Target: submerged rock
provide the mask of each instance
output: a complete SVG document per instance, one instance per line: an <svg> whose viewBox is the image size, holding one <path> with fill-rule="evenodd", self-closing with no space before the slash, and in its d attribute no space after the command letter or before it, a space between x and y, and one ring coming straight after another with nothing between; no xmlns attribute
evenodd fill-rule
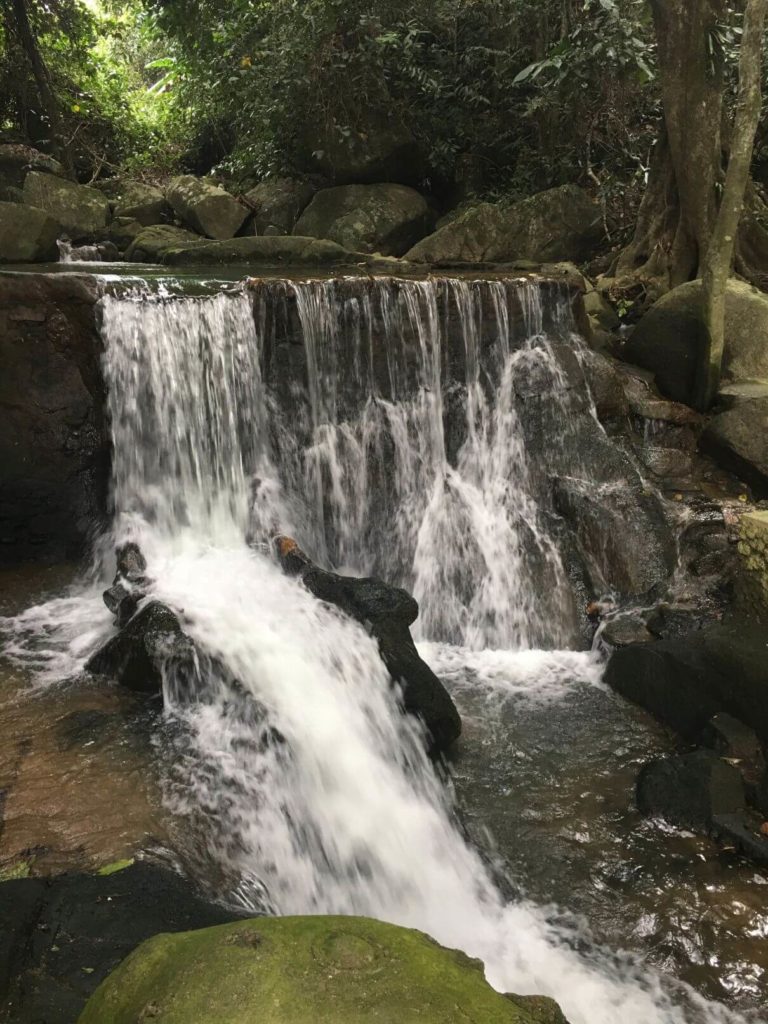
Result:
<svg viewBox="0 0 768 1024"><path fill-rule="evenodd" d="M248 209L222 188L212 182L189 175L182 175L172 180L168 188L166 196L168 202L183 223L193 230L212 239L224 240L231 238L236 234L248 215Z"/></svg>
<svg viewBox="0 0 768 1024"><path fill-rule="evenodd" d="M0 1003L14 1024L73 1024L94 990L140 943L157 934L213 926L236 920L242 915L204 898L190 881L163 867L139 862L107 874L68 874L53 879L31 878L0 883ZM118 1018L102 1017L99 1024L117 1024Z"/></svg>
<svg viewBox="0 0 768 1024"><path fill-rule="evenodd" d="M407 592L376 579L347 577L328 572L315 566L290 538L280 537L276 542L278 557L285 571L300 578L305 585L316 597L340 608L352 618L366 626L377 640L382 658L393 680L401 686L404 710L422 719L428 730L435 751L445 751L461 734L461 719L449 694L439 679L420 657L412 639L409 628L418 615L418 604Z"/></svg>
<svg viewBox="0 0 768 1024"><path fill-rule="evenodd" d="M60 223L45 210L14 202L0 202L0 263L44 262L58 259L57 239L61 229Z"/></svg>
<svg viewBox="0 0 768 1024"><path fill-rule="evenodd" d="M162 692L164 678L169 675L179 676L194 671L196 658L194 644L183 631L177 615L160 601L152 601L138 611L121 631L91 656L85 666L87 671L100 675L108 676L134 691L154 694Z"/></svg>
<svg viewBox="0 0 768 1024"><path fill-rule="evenodd" d="M109 214L109 203L105 196L97 189L72 182L47 173L32 171L26 177L23 190L24 202L30 206L44 210L60 224L64 232L74 241L85 239L103 230L106 226Z"/></svg>
<svg viewBox="0 0 768 1024"><path fill-rule="evenodd" d="M707 750L697 750L690 753L655 760L644 766L637 779L637 808L644 814L662 817L671 824L705 832L711 830L715 816L726 814L746 814L746 807L743 783L738 770Z"/></svg>
<svg viewBox="0 0 768 1024"><path fill-rule="evenodd" d="M412 188L396 184L376 184L372 185L351 185L321 190L316 194L295 225L295 235L329 239L351 250L400 257L429 229L430 213L426 200Z"/></svg>
<svg viewBox="0 0 768 1024"><path fill-rule="evenodd" d="M255 919L179 935L158 935L137 949L92 996L78 1024L126 1024L144 1020L167 1024L309 1024L407 1024L464 1020L495 1024L541 1024L557 1020L550 1000L509 999L492 989L484 978L482 963L454 950L446 949L421 932L365 918L312 916Z"/></svg>

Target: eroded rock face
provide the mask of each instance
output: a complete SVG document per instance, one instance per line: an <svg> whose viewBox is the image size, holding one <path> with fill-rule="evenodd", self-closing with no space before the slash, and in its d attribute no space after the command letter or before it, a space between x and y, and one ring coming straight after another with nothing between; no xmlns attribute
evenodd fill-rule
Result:
<svg viewBox="0 0 768 1024"><path fill-rule="evenodd" d="M22 189L27 174L33 170L64 177L64 169L60 162L54 158L28 145L16 143L0 144L0 190L10 187Z"/></svg>
<svg viewBox="0 0 768 1024"><path fill-rule="evenodd" d="M401 257L428 229L430 221L429 208L424 198L412 188L395 184L341 186L319 191L300 217L294 229L296 235L330 239L350 250Z"/></svg>
<svg viewBox="0 0 768 1024"><path fill-rule="evenodd" d="M247 193L245 198L253 213L255 233L261 235L268 233L284 235L290 235L297 221L314 195L315 188L308 182L285 178L265 179Z"/></svg>
<svg viewBox="0 0 768 1024"><path fill-rule="evenodd" d="M195 231L212 239L223 240L233 238L249 214L247 208L238 202L222 188L208 181L189 175L183 175L174 179L169 185L166 197L173 210L186 226Z"/></svg>
<svg viewBox="0 0 768 1024"><path fill-rule="evenodd" d="M0 460L3 482L0 492L0 561L10 564L27 560L64 560L82 555L92 533L103 524L109 468L109 445L103 417L104 389L100 367L101 343L97 329L94 308L98 297L94 280L84 275L55 276L29 274L0 276L0 417L4 426L0 434Z"/></svg>
<svg viewBox="0 0 768 1024"><path fill-rule="evenodd" d="M105 228L109 215L109 202L99 190L69 181L50 174L33 171L26 176L23 189L24 202L30 206L44 210L60 224L63 231L74 241L87 239Z"/></svg>
<svg viewBox="0 0 768 1024"><path fill-rule="evenodd" d="M599 210L584 191L575 185L566 185L537 194L508 207L485 203L472 207L406 252L406 260L436 265L499 262L523 259L539 262L566 260L579 260L587 256L599 237Z"/></svg>
<svg viewBox="0 0 768 1024"><path fill-rule="evenodd" d="M0 202L0 263L44 262L58 259L57 240L61 229L57 220L44 210L18 203Z"/></svg>
<svg viewBox="0 0 768 1024"><path fill-rule="evenodd" d="M399 1024L419 1020L440 1021L471 1020L491 1024L539 1024L554 1020L551 1001L512 1000L494 991L484 978L481 962L441 946L420 932L364 918L315 916L262 918L179 935L158 935L135 951L91 998L79 1024L149 1020L162 1024L251 1024L257 1018L261 1024Z"/></svg>
<svg viewBox="0 0 768 1024"><path fill-rule="evenodd" d="M690 282L677 287L660 299L641 320L622 352L622 356L628 361L652 371L661 390L676 401L693 404L695 400L696 368L706 345L706 336L701 314L701 282ZM725 381L768 377L768 296L742 282L730 280L727 287L725 343L723 375Z"/></svg>

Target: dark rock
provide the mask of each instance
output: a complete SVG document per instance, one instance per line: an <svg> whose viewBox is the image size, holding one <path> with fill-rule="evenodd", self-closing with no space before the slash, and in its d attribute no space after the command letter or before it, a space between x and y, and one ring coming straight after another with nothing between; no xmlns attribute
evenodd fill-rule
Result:
<svg viewBox="0 0 768 1024"><path fill-rule="evenodd" d="M76 747L99 744L110 738L113 734L111 727L115 722L116 715L96 709L86 709L69 713L57 723L58 742L60 750L69 750Z"/></svg>
<svg viewBox="0 0 768 1024"><path fill-rule="evenodd" d="M27 174L32 170L64 177L64 168L56 159L30 146L15 143L0 144L0 188L7 187L22 188Z"/></svg>
<svg viewBox="0 0 768 1024"><path fill-rule="evenodd" d="M89 238L105 228L109 213L108 201L99 190L45 173L33 171L26 176L23 190L25 203L45 211L59 223L70 239L76 241Z"/></svg>
<svg viewBox="0 0 768 1024"><path fill-rule="evenodd" d="M180 932L226 923L240 918L238 914L206 899L188 880L167 869L140 862L108 875L64 875L51 880L31 878L0 883L0 991L1 1019L18 1024L74 1024L89 997L113 969L144 940L162 932Z"/></svg>
<svg viewBox="0 0 768 1024"><path fill-rule="evenodd" d="M725 468L749 484L757 498L768 498L768 396L742 401L714 418L710 423L701 439L701 448L711 455Z"/></svg>
<svg viewBox="0 0 768 1024"><path fill-rule="evenodd" d="M607 621L600 635L600 639L611 648L615 649L641 643L649 643L655 640L654 634L650 632L644 619L638 614L623 614L615 617Z"/></svg>
<svg viewBox="0 0 768 1024"><path fill-rule="evenodd" d="M604 678L606 682L624 696L643 707L687 739L697 741L709 720L723 711L751 725L762 743L768 742L768 659L766 655L766 637L759 630L751 631L741 623L737 626L713 626L680 638L667 639L651 644L636 645L616 650L609 661Z"/></svg>
<svg viewBox="0 0 768 1024"><path fill-rule="evenodd" d="M253 213L255 233L259 235L272 234L290 235L298 219L311 200L315 192L314 186L308 182L284 178L276 178L264 180L244 195L245 201Z"/></svg>
<svg viewBox="0 0 768 1024"><path fill-rule="evenodd" d="M444 751L461 735L461 720L450 696L441 682L419 655L408 628L418 615L418 604L407 592L376 579L363 579L342 576L322 570L313 564L291 539L282 537L276 539L276 548L280 562L286 572L299 578L316 597L340 608L348 615L367 627L378 642L382 658L393 680L401 686L405 711L421 718L429 731L434 751Z"/></svg>
<svg viewBox="0 0 768 1024"><path fill-rule="evenodd" d="M61 228L59 222L46 211L15 202L0 202L0 263L44 262L58 259L57 239Z"/></svg>
<svg viewBox="0 0 768 1024"><path fill-rule="evenodd" d="M135 614L119 633L93 654L86 664L87 671L112 678L133 691L155 694L162 692L164 678L169 675L177 675L193 672L196 660L194 646L182 629L177 615L168 607L157 601L152 601Z"/></svg>
<svg viewBox="0 0 768 1024"><path fill-rule="evenodd" d="M102 525L109 474L109 446L104 420L104 387L100 367L101 343L96 322L97 286L92 278L78 274L56 275L0 275L0 420L0 462L3 481L0 490L0 562L11 563L33 559L64 560L82 555L93 532Z"/></svg>
<svg viewBox="0 0 768 1024"><path fill-rule="evenodd" d="M768 866L768 837L756 831L754 826L758 823L751 821L742 814L735 814L719 814L714 817L711 828L712 834L719 840L733 845L738 853L756 863Z"/></svg>
<svg viewBox="0 0 768 1024"><path fill-rule="evenodd" d="M365 257L348 251L334 242L328 240L295 236L284 237L280 236L247 236L219 242L198 243L192 246L184 244L166 247L162 255L162 262L174 266L214 265L237 263L248 263L272 265L286 264L291 265L333 265L354 263L364 261Z"/></svg>
<svg viewBox="0 0 768 1024"><path fill-rule="evenodd" d="M716 817L725 815L739 818L747 814L743 782L737 769L723 761L710 751L697 750L692 753L657 759L644 766L638 776L636 793L638 809L645 815L662 817L671 824L709 833Z"/></svg>

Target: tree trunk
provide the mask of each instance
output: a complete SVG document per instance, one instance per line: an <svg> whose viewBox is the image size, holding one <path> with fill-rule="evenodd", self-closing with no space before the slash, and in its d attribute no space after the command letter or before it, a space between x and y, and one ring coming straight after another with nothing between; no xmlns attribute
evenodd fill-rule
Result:
<svg viewBox="0 0 768 1024"><path fill-rule="evenodd" d="M51 143L56 155L62 162L68 171L72 170L70 156L62 134L59 109L48 71L39 49L38 43L29 19L25 0L11 0L11 7L20 41L31 67L36 84L42 108L49 122L51 134Z"/></svg>
<svg viewBox="0 0 768 1024"><path fill-rule="evenodd" d="M747 0L739 63L739 89L734 126L730 142L729 157L723 194L703 268L703 314L707 335L707 351L701 363L697 396L699 406L704 410L708 409L716 394L720 379L725 340L725 304L727 283L731 273L740 221L749 179L755 138L761 111L761 81L763 38L768 0Z"/></svg>
<svg viewBox="0 0 768 1024"><path fill-rule="evenodd" d="M709 243L716 214L716 186L721 176L722 150L720 130L724 99L723 58L715 43L715 30L727 14L726 0L650 0L658 43L658 59L664 115L664 130L652 162L649 179L634 238L617 262L616 277L631 274L647 282L652 292L661 293L697 276Z"/></svg>

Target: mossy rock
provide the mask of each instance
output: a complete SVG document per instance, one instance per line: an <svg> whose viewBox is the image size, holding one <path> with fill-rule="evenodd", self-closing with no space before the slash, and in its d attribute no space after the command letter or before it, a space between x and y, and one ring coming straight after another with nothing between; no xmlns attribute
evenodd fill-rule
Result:
<svg viewBox="0 0 768 1024"><path fill-rule="evenodd" d="M351 264L368 260L365 255L351 252L330 240L293 236L247 236L224 241L210 242L189 246L182 244L167 248L163 254L163 262L174 266L219 265L257 263L267 265L334 265Z"/></svg>
<svg viewBox="0 0 768 1024"><path fill-rule="evenodd" d="M557 1020L551 1000L516 1002L494 991L485 980L481 963L457 951L445 949L420 932L363 918L310 916L254 919L193 932L157 935L140 946L95 990L78 1024L135 1024L144 1020L157 1024L336 1024L412 1024L431 1022L475 1021L484 1024L540 1024Z"/></svg>

